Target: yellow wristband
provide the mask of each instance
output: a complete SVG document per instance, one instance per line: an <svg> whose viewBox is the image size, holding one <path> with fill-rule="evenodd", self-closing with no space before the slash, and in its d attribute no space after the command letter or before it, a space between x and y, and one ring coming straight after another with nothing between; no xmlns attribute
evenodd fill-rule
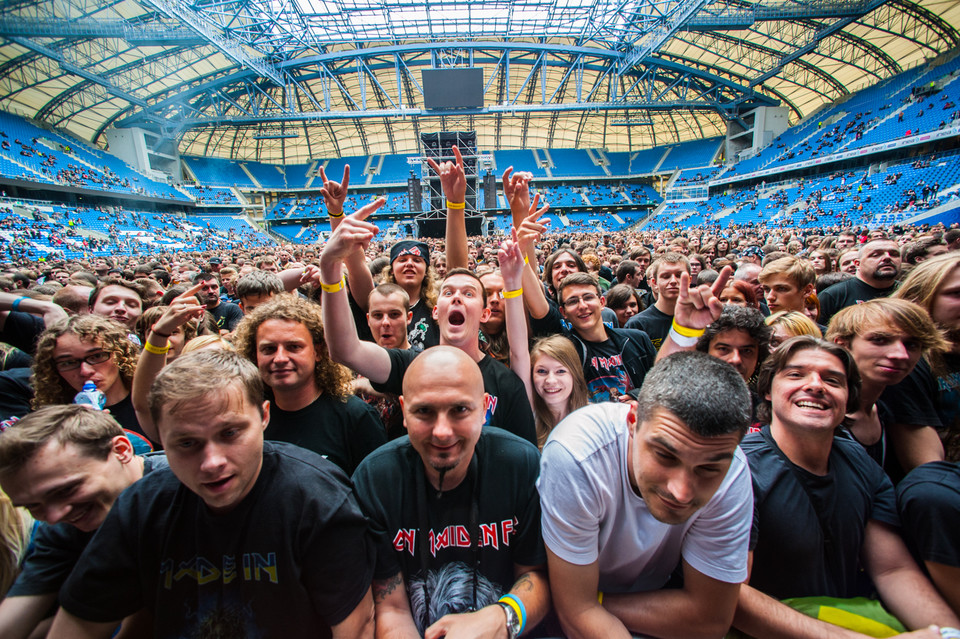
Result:
<svg viewBox="0 0 960 639"><path fill-rule="evenodd" d="M680 326L674 318L672 324L672 328L679 334L685 337L699 337L705 333L705 329L696 329L685 327Z"/></svg>
<svg viewBox="0 0 960 639"><path fill-rule="evenodd" d="M523 291L522 287L516 290L508 291L504 291L502 296L506 299L511 299L522 296Z"/></svg>
<svg viewBox="0 0 960 639"><path fill-rule="evenodd" d="M345 285L345 280L343 276L339 282L331 285L321 282L321 287L324 292L331 293L335 293L343 289Z"/></svg>
<svg viewBox="0 0 960 639"><path fill-rule="evenodd" d="M448 200L446 203L448 209L461 210L465 209L465 202L455 203Z"/></svg>
<svg viewBox="0 0 960 639"><path fill-rule="evenodd" d="M143 346L144 350L150 353L159 355L163 355L167 354L170 349L170 346L160 347L155 346L148 341L145 341Z"/></svg>
<svg viewBox="0 0 960 639"><path fill-rule="evenodd" d="M528 256L524 256L524 264L529 264L529 258Z"/></svg>
<svg viewBox="0 0 960 639"><path fill-rule="evenodd" d="M328 211L328 216L329 218L338 219L343 217L345 213L341 212L341 213L337 215L331 214Z"/></svg>
<svg viewBox="0 0 960 639"><path fill-rule="evenodd" d="M603 591L598 591L598 601L602 606L603 598L604 594Z"/></svg>

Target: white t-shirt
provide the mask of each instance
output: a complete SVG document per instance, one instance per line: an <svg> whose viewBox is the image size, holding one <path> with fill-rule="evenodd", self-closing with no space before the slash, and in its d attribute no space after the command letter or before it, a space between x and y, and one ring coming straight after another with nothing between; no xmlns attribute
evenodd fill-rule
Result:
<svg viewBox="0 0 960 639"><path fill-rule="evenodd" d="M599 561L599 590L606 592L640 592L661 589L682 559L703 574L726 583L739 583L747 578L747 556L753 509L752 484L746 459L738 446L726 476L712 498L685 523L677 525L663 524L651 515L644 500L632 489L627 472L628 404L602 403L587 406L571 414L555 428L543 449L538 487L541 497L543 538L548 548L560 558L575 565L586 565Z"/></svg>

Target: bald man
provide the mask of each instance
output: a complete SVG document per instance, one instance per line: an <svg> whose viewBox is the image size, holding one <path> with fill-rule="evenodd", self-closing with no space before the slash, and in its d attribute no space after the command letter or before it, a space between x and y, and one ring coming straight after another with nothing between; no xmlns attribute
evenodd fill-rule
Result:
<svg viewBox="0 0 960 639"><path fill-rule="evenodd" d="M379 546L373 584L377 628L386 629L382 637L418 639L426 630L429 637L500 636L504 628L509 639L537 625L549 609L549 591L545 571L546 556L540 533L540 508L536 486L539 458L535 445L496 427L483 427L485 398L482 374L476 362L460 348L440 346L425 350L412 363L404 377L400 401L408 434L378 449L362 462L353 477L356 493Z"/></svg>

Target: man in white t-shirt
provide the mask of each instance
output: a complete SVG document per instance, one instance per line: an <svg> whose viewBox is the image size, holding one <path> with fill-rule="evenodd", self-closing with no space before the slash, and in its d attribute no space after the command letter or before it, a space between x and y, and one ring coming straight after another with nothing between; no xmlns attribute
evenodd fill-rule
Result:
<svg viewBox="0 0 960 639"><path fill-rule="evenodd" d="M647 376L637 401L629 405L612 403L592 405L575 412L557 426L543 450L539 487L543 512L542 530L548 553L549 576L556 609L567 637L629 637L635 633L660 637L721 637L732 621L741 582L747 577L747 554L753 504L751 484L746 461L738 446L750 419L751 400L743 378L732 366L701 352L681 352L662 359Z"/></svg>

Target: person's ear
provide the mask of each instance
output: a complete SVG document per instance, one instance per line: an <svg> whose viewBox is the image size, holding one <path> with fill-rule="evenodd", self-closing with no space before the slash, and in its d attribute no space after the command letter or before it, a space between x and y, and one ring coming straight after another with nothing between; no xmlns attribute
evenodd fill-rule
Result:
<svg viewBox="0 0 960 639"><path fill-rule="evenodd" d="M135 452L132 444L126 435L116 435L111 441L111 449L114 455L116 455L119 461L123 464L129 463L135 456Z"/></svg>

